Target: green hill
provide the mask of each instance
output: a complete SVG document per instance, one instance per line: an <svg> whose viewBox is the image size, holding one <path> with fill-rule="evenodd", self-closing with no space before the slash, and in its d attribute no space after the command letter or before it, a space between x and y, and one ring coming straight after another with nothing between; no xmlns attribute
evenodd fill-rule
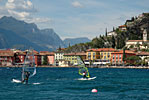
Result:
<svg viewBox="0 0 149 100"><path fill-rule="evenodd" d="M128 40L142 40L142 28L146 28L148 33L148 40L149 38L149 13L143 13L142 15L137 17L133 17L129 20L125 20L127 21L123 24L126 25L126 29L127 30L123 31L118 28L117 28L113 31L118 35L109 37L108 37L106 32L104 37L100 35L99 37L96 37L90 42L85 43L81 44L77 44L70 47L66 49L66 52L74 51L76 52L81 51L85 51L86 49L93 48L112 48L121 49L125 46L125 42Z"/></svg>

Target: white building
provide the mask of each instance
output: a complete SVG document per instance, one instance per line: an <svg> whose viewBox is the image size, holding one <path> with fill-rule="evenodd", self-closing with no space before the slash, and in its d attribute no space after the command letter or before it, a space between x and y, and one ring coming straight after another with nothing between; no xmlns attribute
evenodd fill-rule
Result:
<svg viewBox="0 0 149 100"><path fill-rule="evenodd" d="M59 65L59 61L64 59L64 52L58 51L54 53L54 57L55 65L59 66L57 65Z"/></svg>
<svg viewBox="0 0 149 100"><path fill-rule="evenodd" d="M129 48L131 47L129 46L134 46L134 49L138 44L142 50L143 49L148 48L142 45L145 44L145 43L149 45L149 41L147 39L147 31L148 30L144 29L143 34L143 40L128 40L126 43L126 47Z"/></svg>
<svg viewBox="0 0 149 100"><path fill-rule="evenodd" d="M55 52L54 56L55 58L55 60L63 60L64 58L64 52Z"/></svg>
<svg viewBox="0 0 149 100"><path fill-rule="evenodd" d="M143 41L147 41L147 31L146 28L143 32Z"/></svg>
<svg viewBox="0 0 149 100"><path fill-rule="evenodd" d="M59 66L62 67L69 67L69 63L71 63L69 61L61 60L59 60L58 63Z"/></svg>
<svg viewBox="0 0 149 100"><path fill-rule="evenodd" d="M146 63L147 61L149 66L149 52L138 52L135 54L141 58L142 61L143 59Z"/></svg>
<svg viewBox="0 0 149 100"><path fill-rule="evenodd" d="M107 33L107 35L108 37L117 36L117 33L115 31L111 31Z"/></svg>
<svg viewBox="0 0 149 100"><path fill-rule="evenodd" d="M119 30L124 31L126 31L127 30L126 25L121 25L120 27L119 25Z"/></svg>
<svg viewBox="0 0 149 100"><path fill-rule="evenodd" d="M137 52L136 55L139 56L143 61L145 58L149 58L149 52Z"/></svg>

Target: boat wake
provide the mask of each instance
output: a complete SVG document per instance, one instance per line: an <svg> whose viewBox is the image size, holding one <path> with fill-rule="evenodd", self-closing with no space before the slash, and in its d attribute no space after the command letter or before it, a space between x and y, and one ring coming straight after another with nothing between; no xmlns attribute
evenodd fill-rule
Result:
<svg viewBox="0 0 149 100"><path fill-rule="evenodd" d="M76 80L92 80L96 79L96 77L93 77L89 78L79 78Z"/></svg>
<svg viewBox="0 0 149 100"><path fill-rule="evenodd" d="M12 81L11 82L13 82L13 83L23 83L20 80L17 80L17 79L12 79ZM38 85L42 83L37 82L37 83L31 83L31 84L33 84L33 85ZM30 84L30 83L29 84Z"/></svg>
<svg viewBox="0 0 149 100"><path fill-rule="evenodd" d="M12 78L12 82L15 83L21 83L21 80L13 79Z"/></svg>

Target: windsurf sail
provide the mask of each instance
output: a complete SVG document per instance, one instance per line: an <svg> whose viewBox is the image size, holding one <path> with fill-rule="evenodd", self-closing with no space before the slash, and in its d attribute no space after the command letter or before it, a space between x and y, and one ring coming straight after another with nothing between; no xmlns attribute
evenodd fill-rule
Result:
<svg viewBox="0 0 149 100"><path fill-rule="evenodd" d="M29 78L33 77L36 73L35 59L34 53L33 50L28 50L26 54L26 55L22 69L22 80L26 79L25 78L25 72L29 72L30 74Z"/></svg>
<svg viewBox="0 0 149 100"><path fill-rule="evenodd" d="M86 77L90 78L88 77L90 77L89 72L87 67L85 67L85 65L82 59L80 59L82 58L78 56L77 59L79 67L79 74L83 76L83 73L86 72Z"/></svg>

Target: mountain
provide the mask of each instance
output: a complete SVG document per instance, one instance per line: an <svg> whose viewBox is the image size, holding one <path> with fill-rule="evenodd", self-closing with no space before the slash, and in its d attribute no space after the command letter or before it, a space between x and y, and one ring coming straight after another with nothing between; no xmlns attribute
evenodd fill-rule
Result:
<svg viewBox="0 0 149 100"><path fill-rule="evenodd" d="M9 30L1 29L0 27L0 47L1 49L6 48L12 48L25 49L23 50L30 48L28 47L32 47L37 50L39 49L43 49L42 48L35 44L20 36L13 32Z"/></svg>
<svg viewBox="0 0 149 100"><path fill-rule="evenodd" d="M85 37L81 37L83 38L67 38L63 41L67 47L70 46L77 44L82 43L90 42L91 40Z"/></svg>
<svg viewBox="0 0 149 100"><path fill-rule="evenodd" d="M60 46L62 47L66 47L65 46L63 42L60 38L54 31L53 29L44 29L40 31L42 36L44 36L44 39L43 40L39 38L41 37L38 36L40 41L39 42L41 45L42 46L49 48L54 48L54 50Z"/></svg>
<svg viewBox="0 0 149 100"><path fill-rule="evenodd" d="M54 31L53 29L46 29L40 30L37 26L36 24L32 23L27 23L23 21L18 20L12 17L9 17L5 16L0 19L0 44L1 44L0 48L13 48L15 45L15 47L20 49L29 48L31 47L39 51L42 50L50 50L50 51L54 50L60 46L63 47L65 46L63 42L60 38Z"/></svg>

